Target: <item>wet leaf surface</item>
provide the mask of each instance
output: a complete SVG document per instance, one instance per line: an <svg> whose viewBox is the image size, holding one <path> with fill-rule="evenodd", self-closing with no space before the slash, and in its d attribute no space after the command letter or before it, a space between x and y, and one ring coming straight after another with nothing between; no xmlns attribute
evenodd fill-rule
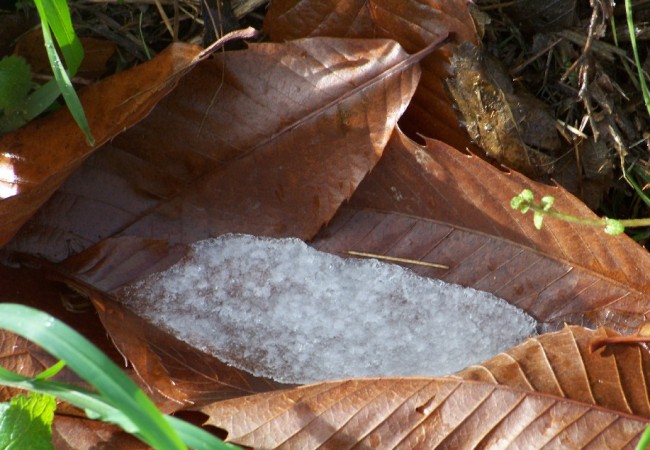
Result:
<svg viewBox="0 0 650 450"><path fill-rule="evenodd" d="M3 173L0 186L0 245L6 244L18 230L82 163L93 151L67 110L61 109L45 118L36 120L14 132L0 136L0 147L4 150L0 157L0 167ZM172 89L178 80L191 66L200 49L194 46L179 44L170 48L148 63L109 78L86 88L80 97L98 146L102 144L143 118L160 99Z"/></svg>

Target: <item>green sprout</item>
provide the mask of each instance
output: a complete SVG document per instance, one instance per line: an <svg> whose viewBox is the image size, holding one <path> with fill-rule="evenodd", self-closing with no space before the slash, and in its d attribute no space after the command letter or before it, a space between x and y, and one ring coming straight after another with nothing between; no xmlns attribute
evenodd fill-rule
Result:
<svg viewBox="0 0 650 450"><path fill-rule="evenodd" d="M561 212L553 208L555 198L551 196L544 196L539 203L535 203L533 192L529 189L524 189L520 194L512 198L511 203L512 208L525 214L531 209L534 213L533 221L535 226L539 231L542 228L544 216L551 216L564 221L602 228L607 234L614 235L618 235L624 232L626 227L633 227L650 226L650 219L626 219L620 220L604 217L600 219L588 219Z"/></svg>

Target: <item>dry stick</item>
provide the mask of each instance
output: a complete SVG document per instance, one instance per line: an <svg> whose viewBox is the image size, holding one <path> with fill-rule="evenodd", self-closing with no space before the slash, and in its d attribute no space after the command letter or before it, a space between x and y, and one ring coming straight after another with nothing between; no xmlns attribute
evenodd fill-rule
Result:
<svg viewBox="0 0 650 450"><path fill-rule="evenodd" d="M635 344L650 343L650 337L641 335L633 335L631 336L611 336L600 338L594 340L590 343L589 348L590 353L592 353L600 348L608 345L621 344Z"/></svg>
<svg viewBox="0 0 650 450"><path fill-rule="evenodd" d="M551 42L551 43L539 51L537 52L517 66L511 70L510 70L509 74L513 77L517 75L529 65L536 60L551 50L559 43L562 41L563 37L559 37Z"/></svg>
<svg viewBox="0 0 650 450"><path fill-rule="evenodd" d="M155 5L167 30L172 38L173 39L175 34L171 23L169 18L164 10L160 0L155 0Z"/></svg>
<svg viewBox="0 0 650 450"><path fill-rule="evenodd" d="M394 262L417 265L435 268L448 270L449 266L445 265L410 259L376 254L372 253L360 252L350 250L345 252L346 253L352 256L355 256L369 258L375 258L380 260L384 260Z"/></svg>

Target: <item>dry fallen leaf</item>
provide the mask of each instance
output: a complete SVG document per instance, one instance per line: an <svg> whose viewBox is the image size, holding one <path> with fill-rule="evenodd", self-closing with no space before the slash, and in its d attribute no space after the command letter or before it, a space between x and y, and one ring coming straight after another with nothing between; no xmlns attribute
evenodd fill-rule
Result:
<svg viewBox="0 0 650 450"><path fill-rule="evenodd" d="M27 125L13 132L0 136L0 146L4 149L0 156L0 246L6 244L20 228L81 164L95 150L86 143L86 139L66 109L62 109L41 119L34 120ZM98 146L102 144L143 118L160 99L172 89L179 78L191 67L200 51L199 47L183 44L177 44L160 54L153 60L128 71L120 73L87 88L79 95Z"/></svg>
<svg viewBox="0 0 650 450"><path fill-rule="evenodd" d="M52 427L52 445L56 449L93 450L103 448L108 449L131 450L146 450L151 448L139 440L122 430L118 426L79 417L56 414L54 420Z"/></svg>
<svg viewBox="0 0 650 450"><path fill-rule="evenodd" d="M210 355L183 342L137 316L118 303L105 299L95 301L102 322L118 348L130 362L149 395L153 395L158 406L164 411L168 413L184 408L200 406L215 401L278 389L288 385L268 379L254 376L242 370L229 366Z"/></svg>
<svg viewBox="0 0 650 450"><path fill-rule="evenodd" d="M120 357L107 337L90 303L78 304L73 292L61 284L47 279L43 270L24 268L16 269L0 265L0 303L18 303L40 309L56 317L74 328L97 346L115 361L120 361ZM8 331L0 330L0 366L16 371L26 376L33 376L57 362L55 358L34 344ZM58 376L60 381L80 382L79 378L66 368ZM8 397L3 389L0 389L0 401L6 401ZM83 308L74 308L79 305Z"/></svg>
<svg viewBox="0 0 650 450"><path fill-rule="evenodd" d="M124 365L124 360L108 337L92 305L61 284L47 279L43 271L25 268L15 269L0 265L0 303L20 303L46 311L74 328L97 346L118 365ZM83 419L84 413L65 403L59 403L53 425L53 442L55 448L72 448L81 450L95 448L99 442L120 443L119 447L109 444L109 448L143 448L136 439L126 433L116 426ZM33 343L6 331L0 329L0 366L25 376L34 376L56 363L57 359ZM55 378L56 381L75 384L88 388L90 387L68 368L64 368ZM6 402L17 393L16 389L0 387L0 401ZM131 447L120 446L125 442L136 445Z"/></svg>
<svg viewBox="0 0 650 450"><path fill-rule="evenodd" d="M221 56L198 65L145 121L106 144L65 184L12 244L11 249L41 254L58 261L105 238L117 235L134 235L180 242L189 242L230 231L309 238L333 215L340 204L351 195L359 182L377 162L395 124L410 99L419 78L418 62L430 49L410 57L396 43L386 40L348 40L316 38L284 44L259 44L245 50Z"/></svg>
<svg viewBox="0 0 650 450"><path fill-rule="evenodd" d="M159 240L149 240L133 237L107 239L53 268L51 276L72 286L92 299L103 326L110 336L113 343L133 368L137 377L147 392L165 412L173 412L185 407L201 405L218 400L277 389L286 386L227 365L214 357L185 343L143 319L112 299L110 294L122 287L151 273L162 271L172 266L187 253L188 248L181 244L171 245Z"/></svg>
<svg viewBox="0 0 650 450"><path fill-rule="evenodd" d="M0 365L6 369L25 376L34 376L57 362L57 360L39 347L31 342L5 330L0 330ZM19 390L5 386L0 386L0 402L6 402L18 392Z"/></svg>
<svg viewBox="0 0 650 450"><path fill-rule="evenodd" d="M481 48L467 43L456 47L450 63L455 75L447 80L447 85L470 136L488 155L504 165L527 175L534 179L552 172L554 168L555 154L561 145L554 118L544 103L526 91L516 91L509 75L499 61Z"/></svg>
<svg viewBox="0 0 650 450"><path fill-rule="evenodd" d="M632 332L644 319L647 310L646 295L650 286L650 255L627 236L609 236L599 229L548 219L541 231L535 229L530 215L524 216L510 208L510 199L524 188L531 188L538 198L548 194L556 198L556 207L571 214L587 217L596 217L584 204L560 187L551 187L530 181L521 174L503 172L478 158L464 154L438 141L428 140L425 148L396 132L377 168L362 183L350 202L350 209L343 209L313 243L317 248L338 253L354 250L429 261L449 266L450 270L414 268L419 273L490 292L524 309L543 322L605 325L626 333Z"/></svg>
<svg viewBox="0 0 650 450"><path fill-rule="evenodd" d="M620 448L635 445L649 420L549 395L523 391L493 384L449 378L417 379L419 378L348 380L324 383L220 402L202 409L210 418L207 423L228 430L228 442L259 448L299 448L304 449L327 448L475 448L479 447L548 448Z"/></svg>
<svg viewBox="0 0 650 450"><path fill-rule="evenodd" d="M198 65L147 119L93 155L28 226L10 249L43 254L56 261L89 247L56 269L61 278L93 295L104 324L163 409L168 412L192 405L210 416L209 423L227 429L232 441L260 447L434 447L493 446L610 448L633 444L648 422L647 355L643 347L606 348L592 354L584 353L593 337L614 334L609 331L590 332L574 327L535 339L453 377L356 380L326 383L206 404L215 401L280 387L275 383L248 376L202 354L112 303L106 293L147 273L165 268L184 254L183 243L229 231L246 231L260 234L312 236L356 189L349 207L343 208L314 244L332 251L363 250L447 264L449 269L415 269L433 276L492 291L549 322L603 323L626 331L645 319L648 254L626 237L608 237L603 232L547 220L543 232L534 231L531 219L509 209L510 197L531 186L538 196L551 194L563 210L589 216L587 208L561 189L535 184L515 172L508 174L432 139L423 148L396 132L376 169L356 188L381 155L399 114L406 108L417 82L419 55L409 57L391 41L314 40L258 45ZM394 36L410 51L418 51L451 28L464 40L476 40L464 1L387 1L343 2L333 16L336 33ZM426 80L403 123L411 130L442 137L464 149L467 141L441 88L449 49L423 63ZM70 154L41 159L31 146L26 161L35 172L27 181L36 183L35 194L3 201L7 218L23 212L7 239L89 153L79 132ZM119 437L87 426L77 440L75 425L61 428L62 445L122 445ZM317 33L331 28L323 18L333 12L334 2L315 13ZM113 134L113 117L101 123ZM315 5L312 0L302 0L300 7ZM7 360L22 361L10 351ZM290 25L297 16L284 14ZM279 0L272 7L288 5Z"/></svg>
<svg viewBox="0 0 650 450"><path fill-rule="evenodd" d="M287 390L218 402L200 410L210 416L208 423L228 431L228 441L257 448L342 448L368 446L372 448L431 448L442 446L450 448L505 447L540 448L626 448L635 444L648 421L650 404L645 373L650 356L646 348L634 345L614 346L591 353L588 345L601 336L616 336L614 332L603 329L594 331L574 326L534 338L484 363L467 368L453 377L440 378L362 379L323 383Z"/></svg>
<svg viewBox="0 0 650 450"><path fill-rule="evenodd" d="M386 37L397 40L408 52L413 53L422 49L448 31L456 43L469 42L476 44L478 39L474 23L468 9L468 0L351 0L337 1L307 0L273 0L265 19L264 28L273 40L280 41L311 36L363 37ZM412 100L399 124L411 138L417 138L418 134L439 139L459 149L471 148L477 150L471 143L464 129L460 126L444 84L444 79L450 75L448 63L456 44L450 43L422 61L422 79Z"/></svg>
<svg viewBox="0 0 650 450"><path fill-rule="evenodd" d="M593 352L589 349L591 344L599 339L620 336L613 331L603 328L591 330L575 326L566 326L560 331L532 338L508 351L500 354L486 362L469 367L456 374L463 379L488 382L569 399L626 414L650 418L650 402L647 369L650 363L650 355L646 347L638 345L610 345Z"/></svg>

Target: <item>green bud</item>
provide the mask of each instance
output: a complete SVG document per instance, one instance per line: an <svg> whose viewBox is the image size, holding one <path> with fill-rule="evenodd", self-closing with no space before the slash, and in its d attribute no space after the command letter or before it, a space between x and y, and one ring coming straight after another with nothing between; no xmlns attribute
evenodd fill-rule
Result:
<svg viewBox="0 0 650 450"><path fill-rule="evenodd" d="M511 200L511 204L510 204L512 209L519 210L523 213L526 213L530 207L527 201L520 196L522 195L514 196Z"/></svg>
<svg viewBox="0 0 650 450"><path fill-rule="evenodd" d="M606 225L604 230L607 234L614 235L618 235L624 232L625 228L625 227L619 220L613 219L605 218Z"/></svg>
<svg viewBox="0 0 650 450"><path fill-rule="evenodd" d="M532 203L534 200L534 196L533 192L529 189L524 189L519 195L522 199L528 203Z"/></svg>
<svg viewBox="0 0 650 450"><path fill-rule="evenodd" d="M554 197L550 196L544 196L541 200L541 207L542 205L544 211L549 211L554 203L555 199Z"/></svg>

